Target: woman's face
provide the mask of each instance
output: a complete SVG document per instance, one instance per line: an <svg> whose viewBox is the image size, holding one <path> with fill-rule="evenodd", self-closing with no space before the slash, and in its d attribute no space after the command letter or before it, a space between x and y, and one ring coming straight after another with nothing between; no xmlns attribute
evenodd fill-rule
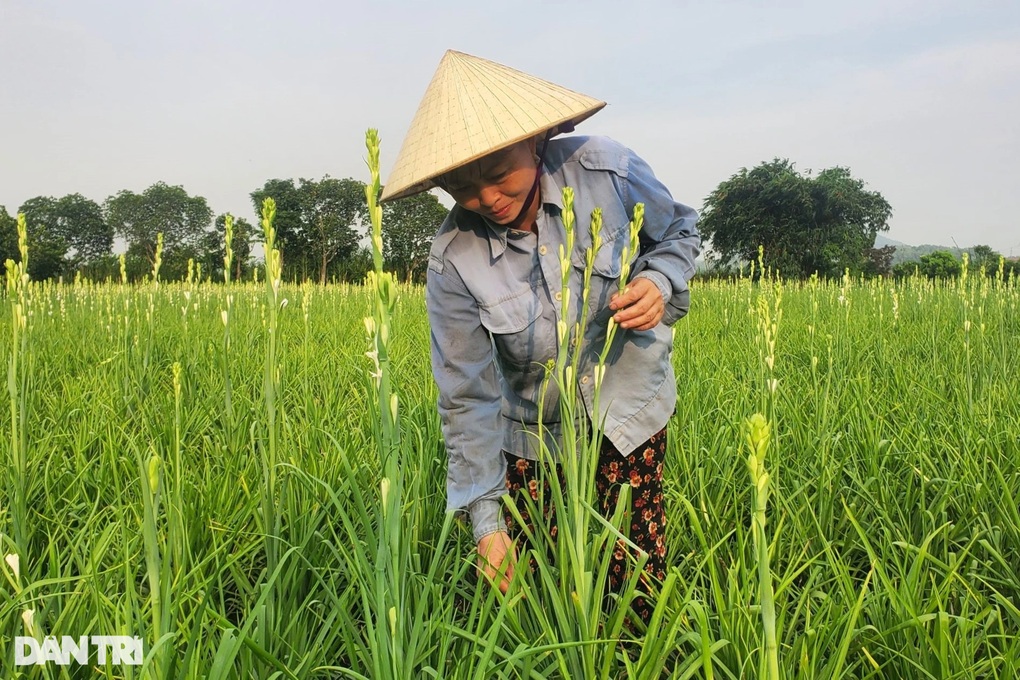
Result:
<svg viewBox="0 0 1020 680"><path fill-rule="evenodd" d="M521 142L511 147L491 154L442 176L438 184L463 208L479 214L496 224L507 225L513 222L519 215L535 180L537 166L534 154L535 144L534 139Z"/></svg>

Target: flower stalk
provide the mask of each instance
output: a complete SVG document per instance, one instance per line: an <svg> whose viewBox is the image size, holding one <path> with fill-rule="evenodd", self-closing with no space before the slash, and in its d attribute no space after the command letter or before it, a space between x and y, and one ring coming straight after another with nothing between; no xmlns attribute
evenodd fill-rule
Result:
<svg viewBox="0 0 1020 680"><path fill-rule="evenodd" d="M232 429L234 419L233 406L233 389L230 372L230 360L231 342L230 325L233 300L233 295L230 291L231 277L231 270L233 259L232 243L233 239L233 216L229 213L225 216L224 257L224 282L228 292L225 297L225 305L221 312L221 318L224 328L222 346L222 362L224 385L224 411L229 428Z"/></svg>
<svg viewBox="0 0 1020 680"><path fill-rule="evenodd" d="M11 347L9 356L7 381L10 407L11 424L10 435L11 462L7 476L14 540L18 554L25 556L30 538L27 501L28 487L28 448L27 425L29 405L31 358L29 351L30 283L28 269L29 256L27 238L27 224L24 214L19 214L17 220L18 245L21 261L6 260L7 291L11 306Z"/></svg>
<svg viewBox="0 0 1020 680"><path fill-rule="evenodd" d="M766 529L767 505L771 490L771 479L765 467L765 461L771 437L771 427L763 415L756 413L746 420L744 426L748 454L745 462L752 482L752 524L754 548L758 566L760 608L765 637L765 657L766 679L779 680L775 606L769 556L769 545Z"/></svg>
<svg viewBox="0 0 1020 680"><path fill-rule="evenodd" d="M280 517L278 513L277 484L277 467L280 432L278 396L280 392L280 370L277 354L279 329L278 316L281 307L282 263L281 254L276 245L276 231L274 225L276 214L276 203L271 197L263 201L261 223L264 236L266 303L266 346L263 381L264 404L266 417L265 438L261 447L263 476L262 503L261 511L265 536L266 574L275 573L279 560ZM273 585L266 585L271 591L267 593L266 606L261 610L259 627L260 643L268 647L270 631L276 630L274 611L276 602Z"/></svg>
<svg viewBox="0 0 1020 680"><path fill-rule="evenodd" d="M381 187L379 160L380 140L376 129L366 131L367 162L371 181L364 187L370 222L373 269L367 273L366 286L371 297L372 316L363 319L372 349L366 353L373 363L370 378L375 391L375 399L371 400L375 433L381 467L379 532L376 550L374 609L374 620L369 625L374 637L376 653L373 658L375 677L406 677L408 664L413 664L413 659L405 658L404 621L408 608L404 600L401 567L401 520L403 473L398 463L400 437L398 397L391 384L389 349L392 318L397 296L396 282L392 273L383 270L382 209L378 203Z"/></svg>

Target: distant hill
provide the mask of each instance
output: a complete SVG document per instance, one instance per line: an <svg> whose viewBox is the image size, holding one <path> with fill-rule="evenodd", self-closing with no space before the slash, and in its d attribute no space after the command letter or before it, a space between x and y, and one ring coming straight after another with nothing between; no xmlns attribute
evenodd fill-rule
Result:
<svg viewBox="0 0 1020 680"><path fill-rule="evenodd" d="M903 243L889 238L881 234L877 234L875 241L875 247L880 248L889 245L898 246L896 247L907 245Z"/></svg>
<svg viewBox="0 0 1020 680"><path fill-rule="evenodd" d="M961 250L955 246L950 246L926 244L914 246L893 240L880 234L876 236L875 245L876 248L881 248L887 245L895 246L896 249L893 255L892 264L895 265L904 262L919 260L923 256L935 251L942 250L948 251L959 257L965 249Z"/></svg>
<svg viewBox="0 0 1020 680"><path fill-rule="evenodd" d="M919 261L921 257L935 251L947 251L953 254L957 259L961 258L963 252L969 252L973 257L973 250L969 248L961 249L954 245L947 246L943 245L924 244L915 246L894 240L880 234L876 236L874 247L878 249L892 244L896 249L892 258L892 265L894 266L903 262ZM710 255L711 248L703 243L703 250L695 262L696 270L700 272L709 270L710 268L706 255Z"/></svg>

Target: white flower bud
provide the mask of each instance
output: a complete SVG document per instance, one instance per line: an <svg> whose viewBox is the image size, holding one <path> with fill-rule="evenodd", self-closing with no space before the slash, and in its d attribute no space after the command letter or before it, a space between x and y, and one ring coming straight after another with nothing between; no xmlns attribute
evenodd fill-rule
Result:
<svg viewBox="0 0 1020 680"><path fill-rule="evenodd" d="M4 560L10 568L14 576L15 580L18 580L20 576L20 559L19 555L15 553L5 555Z"/></svg>
<svg viewBox="0 0 1020 680"><path fill-rule="evenodd" d="M26 631L30 636L34 636L35 632L34 617L34 609L25 609L22 614L22 619L24 623Z"/></svg>

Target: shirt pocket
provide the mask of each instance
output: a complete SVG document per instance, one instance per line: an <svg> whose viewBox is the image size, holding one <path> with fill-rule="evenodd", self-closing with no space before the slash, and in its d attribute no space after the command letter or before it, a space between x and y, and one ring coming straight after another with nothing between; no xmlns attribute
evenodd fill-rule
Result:
<svg viewBox="0 0 1020 680"><path fill-rule="evenodd" d="M541 349L543 344L538 334L538 321L544 308L541 299L531 289L525 289L515 294L504 297L489 303L479 303L480 321L492 337L500 364L504 367L512 367L519 371L524 371L534 362L543 360Z"/></svg>

